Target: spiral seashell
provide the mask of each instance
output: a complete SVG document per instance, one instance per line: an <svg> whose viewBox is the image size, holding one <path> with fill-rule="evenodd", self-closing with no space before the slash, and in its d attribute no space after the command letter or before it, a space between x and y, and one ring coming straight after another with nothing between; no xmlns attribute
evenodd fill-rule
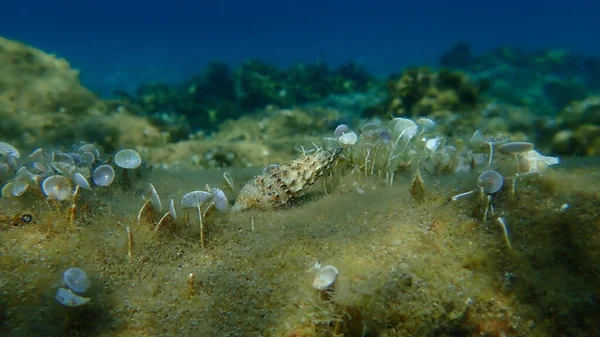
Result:
<svg viewBox="0 0 600 337"><path fill-rule="evenodd" d="M284 207L288 205L293 199L302 195L308 187L312 185L331 165L338 157L342 151L342 147L330 150L319 150L311 155L306 155L281 165L272 165L267 167L262 174L255 177L243 186L236 200L233 211L242 211L248 209L270 210Z"/></svg>

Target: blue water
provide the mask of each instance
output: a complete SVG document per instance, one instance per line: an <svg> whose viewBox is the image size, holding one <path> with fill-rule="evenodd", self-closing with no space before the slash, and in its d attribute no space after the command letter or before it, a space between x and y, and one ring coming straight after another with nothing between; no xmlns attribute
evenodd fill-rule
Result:
<svg viewBox="0 0 600 337"><path fill-rule="evenodd" d="M246 59L255 57L284 66L299 62L314 62L324 59L333 65L354 60L375 74L382 76L411 65L435 64L441 53L460 40L470 43L478 53L507 44L527 49L558 48L592 56L600 55L598 15L600 11L600 1L586 0L556 1L511 0L497 1L358 1L354 0L254 1L176 1L102 0L98 1L48 0L3 0L0 15L0 35L25 42L66 58L81 71L83 84L105 95L116 89L132 90L138 83L150 81L177 81L201 70L211 60L221 60L235 65Z"/></svg>

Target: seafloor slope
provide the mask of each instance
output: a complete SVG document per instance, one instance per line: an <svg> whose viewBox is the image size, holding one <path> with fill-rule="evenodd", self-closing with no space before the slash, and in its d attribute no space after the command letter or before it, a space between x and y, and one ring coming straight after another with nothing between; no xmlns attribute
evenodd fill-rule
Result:
<svg viewBox="0 0 600 337"><path fill-rule="evenodd" d="M543 177L520 183L514 197L503 191L496 197L495 206L510 227L510 250L496 221L481 222L483 204L475 198L449 202L452 195L475 186L476 174L469 173L441 178L425 177L426 200L418 205L409 193L410 177L401 176L389 187L380 178L341 173L323 181L327 188L318 183L290 209L223 214L213 212L204 219L207 245L202 249L195 210L154 232L159 213L137 222L136 217L142 202L134 191L116 186L82 193L81 208L73 225L68 222L68 205L49 204L35 194L19 199L1 199L0 206L4 217L29 213L34 219L29 223L3 221L1 234L2 330L4 336L34 336L93 335L97 336L206 335L328 336L336 333L351 336L446 335L541 336L598 334L598 272L600 223L598 213L600 182L597 169L585 168L547 172ZM221 170L189 172L155 171L142 179L153 183L164 200L205 184L222 186ZM87 271L91 279L90 303L76 308L63 307L53 299L64 271L74 265ZM340 273L333 297L325 302L312 287L315 263L336 265ZM239 182L249 178L253 171L229 170ZM126 226L133 234L132 258L128 258Z"/></svg>

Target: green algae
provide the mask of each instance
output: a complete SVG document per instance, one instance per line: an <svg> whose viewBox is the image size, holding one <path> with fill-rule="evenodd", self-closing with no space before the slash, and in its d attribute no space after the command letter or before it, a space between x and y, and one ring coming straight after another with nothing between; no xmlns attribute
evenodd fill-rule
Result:
<svg viewBox="0 0 600 337"><path fill-rule="evenodd" d="M148 172L128 190L117 186L82 194L80 211L75 226L69 225L64 204L60 211L33 195L0 200L3 215L31 212L35 221L15 227L3 221L0 264L3 295L0 304L3 336L56 336L207 335L326 336L338 333L350 336L375 335L554 335L558 331L565 334L585 335L594 330L594 323L586 319L598 310L591 297L598 293L598 232L597 207L599 199L597 173L590 170L549 172L537 180L520 183L517 195L499 194L495 206L504 212L511 231L512 251L506 247L499 227L493 222L480 223L483 205L475 199L453 203L448 201L459 186L469 188L476 183L476 173L424 179L427 193L423 203L417 205L410 193L411 175L401 175L391 187L380 178L347 174L325 179L328 193L319 182L291 208L272 212L212 213L207 216L206 249L199 247L199 228L193 213L154 232L154 220L137 223L136 214L142 202L137 194L147 182L152 182L163 199L180 196L194 187L223 185L221 170ZM63 308L53 299L64 269L75 266L85 269L91 278L90 303L79 308ZM315 263L335 265L341 273L332 301L323 302L311 287ZM238 185L258 172L251 170L230 170ZM132 260L128 259L125 227L129 225L134 237ZM194 272L194 292L190 292L187 278Z"/></svg>
<svg viewBox="0 0 600 337"><path fill-rule="evenodd" d="M332 69L326 63L304 64L297 64L285 70L257 59L245 60L238 69L232 69L226 64L217 61L209 64L203 72L179 84L146 83L140 86L134 95L120 92L121 99L131 102L138 109L155 118L160 119L160 113L166 111L185 117L184 121L176 121L182 123L188 122L193 128L201 128L212 131L217 130L220 124L228 120L240 118L249 112L259 110L267 106L289 107L322 100L333 94L344 94L365 92L374 87L375 79L356 63L348 63Z"/></svg>

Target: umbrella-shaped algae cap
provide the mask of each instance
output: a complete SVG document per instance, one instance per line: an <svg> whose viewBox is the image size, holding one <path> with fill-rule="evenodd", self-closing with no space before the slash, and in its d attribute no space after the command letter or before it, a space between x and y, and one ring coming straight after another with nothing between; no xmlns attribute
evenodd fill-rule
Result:
<svg viewBox="0 0 600 337"><path fill-rule="evenodd" d="M341 137L341 136L349 131L349 127L345 124L341 124L337 126L334 132L334 136L337 138Z"/></svg>
<svg viewBox="0 0 600 337"><path fill-rule="evenodd" d="M339 137L338 136L338 141L343 144L346 145L353 145L358 141L358 137L355 132L351 131L352 132L345 133Z"/></svg>
<svg viewBox="0 0 600 337"><path fill-rule="evenodd" d="M315 277L313 283L313 287L319 291L323 291L328 289L332 287L335 283L337 279L339 273L337 268L333 266L329 265L320 269Z"/></svg>
<svg viewBox="0 0 600 337"><path fill-rule="evenodd" d="M75 292L80 294L86 292L90 285L89 279L85 271L79 268L70 268L63 273L63 281L66 286Z"/></svg>
<svg viewBox="0 0 600 337"><path fill-rule="evenodd" d="M10 171L10 166L8 164L0 162L0 175L4 174L8 174Z"/></svg>
<svg viewBox="0 0 600 337"><path fill-rule="evenodd" d="M435 123L432 119L423 117L418 119L417 120L415 124L421 129L421 132L427 132L431 130L435 127Z"/></svg>
<svg viewBox="0 0 600 337"><path fill-rule="evenodd" d="M203 204L209 201L213 198L213 194L208 192L202 191L193 191L186 194L182 197L181 204L181 208L197 208L198 212L198 217L200 225L201 240L201 244L204 249L204 228L202 220L202 215L201 208Z"/></svg>
<svg viewBox="0 0 600 337"><path fill-rule="evenodd" d="M73 182L74 180L75 184L81 188L88 190L91 190L91 187L87 179L81 173L77 172L76 172L73 177Z"/></svg>
<svg viewBox="0 0 600 337"><path fill-rule="evenodd" d="M207 202L212 198L213 198L213 194L203 191L193 191L186 194L182 197L181 204L181 208L196 208L202 205Z"/></svg>
<svg viewBox="0 0 600 337"><path fill-rule="evenodd" d="M482 189L484 194L493 194L499 191L503 184L504 179L502 175L501 175L495 171L484 171L478 178L478 184Z"/></svg>
<svg viewBox="0 0 600 337"><path fill-rule="evenodd" d="M96 159L93 153L89 151L88 151L81 153L80 165L83 166L92 166Z"/></svg>
<svg viewBox="0 0 600 337"><path fill-rule="evenodd" d="M122 168L129 169L134 169L140 166L142 161L141 157L138 152L132 149L124 149L119 151L115 154L114 161L116 165Z"/></svg>
<svg viewBox="0 0 600 337"><path fill-rule="evenodd" d="M175 207L174 199L171 199L169 205L169 211L173 219L177 219L177 215Z"/></svg>
<svg viewBox="0 0 600 337"><path fill-rule="evenodd" d="M159 196L153 184L149 182L150 201L155 210L159 212L162 212L162 204Z"/></svg>
<svg viewBox="0 0 600 337"><path fill-rule="evenodd" d="M54 175L45 179L42 184L42 189L45 195L50 199L63 201L68 199L71 195L72 191L72 185L71 180L64 176L60 175Z"/></svg>
<svg viewBox="0 0 600 337"><path fill-rule="evenodd" d="M498 147L498 150L504 153L513 155L521 153L527 152L533 149L534 145L532 143L526 142L510 142L502 145Z"/></svg>
<svg viewBox="0 0 600 337"><path fill-rule="evenodd" d="M52 163L52 167L57 171L62 174L63 173L69 173L74 171L76 166L75 160L71 155L67 153L60 152L55 154L54 159Z"/></svg>
<svg viewBox="0 0 600 337"><path fill-rule="evenodd" d="M229 204L226 196L222 190L218 188L212 188L211 191L213 195L213 201L215 205L215 208L220 212L225 212L228 210Z"/></svg>
<svg viewBox="0 0 600 337"><path fill-rule="evenodd" d="M11 156L16 158L20 158L20 153L17 148L5 142L0 142L0 154L4 155L5 156Z"/></svg>
<svg viewBox="0 0 600 337"><path fill-rule="evenodd" d="M393 128L395 132L399 134L405 141L409 141L411 139L417 134L418 128L417 124L410 119L406 118L397 117L392 119L391 123L393 124Z"/></svg>
<svg viewBox="0 0 600 337"><path fill-rule="evenodd" d="M74 293L69 289L59 288L55 297L56 300L63 305L70 307L75 307L83 305L89 302L91 298L86 298L79 296Z"/></svg>
<svg viewBox="0 0 600 337"><path fill-rule="evenodd" d="M14 180L12 184L12 196L19 196L23 194L29 187L33 182L36 182L39 176L35 175L27 170L24 166L18 169L18 170Z"/></svg>
<svg viewBox="0 0 600 337"><path fill-rule="evenodd" d="M1 196L7 198L13 196L12 191L13 185L13 181L7 181L3 186L1 190Z"/></svg>
<svg viewBox="0 0 600 337"><path fill-rule="evenodd" d="M492 141L484 137L480 130L476 130L473 134L470 140L470 143L476 146L479 146L483 144L488 144L492 142Z"/></svg>
<svg viewBox="0 0 600 337"><path fill-rule="evenodd" d="M99 166L94 170L92 175L92 179L95 184L99 186L107 186L111 184L113 182L115 174L113 169L111 166L107 165L103 165Z"/></svg>

